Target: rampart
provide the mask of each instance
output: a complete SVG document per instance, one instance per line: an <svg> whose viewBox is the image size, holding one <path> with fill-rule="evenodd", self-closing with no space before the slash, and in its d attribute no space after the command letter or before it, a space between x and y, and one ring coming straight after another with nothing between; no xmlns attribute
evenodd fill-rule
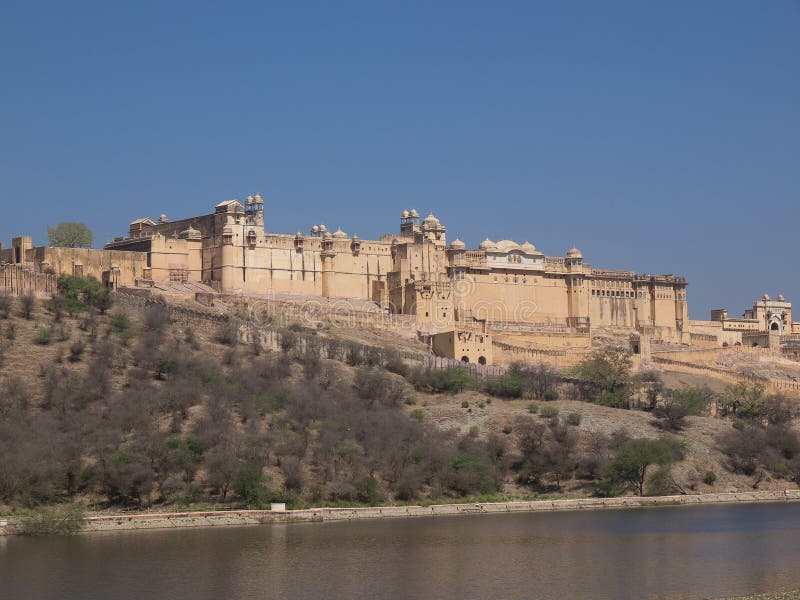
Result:
<svg viewBox="0 0 800 600"><path fill-rule="evenodd" d="M0 264L0 290L4 291L13 295L19 296L27 294L46 295L51 295L57 291L57 278L55 275L36 271L21 265L11 264Z"/></svg>

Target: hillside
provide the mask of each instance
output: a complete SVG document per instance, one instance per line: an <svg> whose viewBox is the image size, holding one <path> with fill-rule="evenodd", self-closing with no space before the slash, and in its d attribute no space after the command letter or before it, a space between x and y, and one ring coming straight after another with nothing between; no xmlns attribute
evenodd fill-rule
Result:
<svg viewBox="0 0 800 600"><path fill-rule="evenodd" d="M0 309L0 387L0 510L11 511L36 505L78 501L94 509L258 505L271 501L287 501L292 506L443 501L471 497L530 497L542 494L585 496L599 493L737 491L793 487L800 476L800 443L793 425L794 407L780 398L759 397L751 415L737 408L724 419L706 415L726 397L728 385L687 374L666 375L661 382L630 383L630 403L641 407L650 389L654 410L614 409L572 377L564 380L544 367L526 367L517 375L477 381L458 370L429 371L410 358L424 349L417 342L375 329L309 327L295 323L262 333L280 341L273 351L242 337L235 321L194 318L194 323L172 318L164 307L113 306L103 315L81 296L78 300L33 301L29 316L21 298L12 300L5 318ZM622 457L642 439L659 441L640 491L620 474ZM706 384L701 403L674 427L667 427L662 406L674 401L671 389L684 390ZM321 358L333 345L342 345L341 361Z"/></svg>

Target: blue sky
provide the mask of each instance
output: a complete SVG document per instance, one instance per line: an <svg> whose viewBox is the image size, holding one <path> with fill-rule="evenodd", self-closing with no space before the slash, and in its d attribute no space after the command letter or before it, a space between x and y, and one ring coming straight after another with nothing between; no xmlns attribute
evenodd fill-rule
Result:
<svg viewBox="0 0 800 600"><path fill-rule="evenodd" d="M94 228L98 245L125 232L131 219L165 213L174 219L206 212L217 202L259 191L266 199L267 230L291 232L319 222L370 238L396 229L401 209L433 210L450 232L473 247L485 237L529 240L547 254L561 255L575 243L595 266L684 274L688 278L691 316L703 319L710 307L725 306L736 315L764 292L800 301L797 232L800 221L800 2L795 0L628 2L252 2L5 2L0 5L0 197L0 241L25 232L45 243L47 224L79 219Z"/></svg>

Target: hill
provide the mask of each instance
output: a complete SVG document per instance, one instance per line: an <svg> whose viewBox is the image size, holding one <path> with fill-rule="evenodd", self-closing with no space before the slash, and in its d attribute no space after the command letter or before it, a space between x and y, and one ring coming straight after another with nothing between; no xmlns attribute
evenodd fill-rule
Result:
<svg viewBox="0 0 800 600"><path fill-rule="evenodd" d="M793 488L800 477L800 451L793 403L753 387L736 387L686 374L640 378L620 362L621 388L598 383L605 361L620 359L599 348L587 361L583 372L558 373L543 365L518 366L505 375L476 379L460 369L428 369L419 360L426 349L418 342L380 329L332 328L266 321L255 332L232 315L173 304L119 303L103 313L83 295L45 300L3 298L0 302L1 363L0 434L0 504L6 512L55 503L79 502L94 509L251 506L282 500L292 506L396 503L470 498L533 497L544 494L574 496ZM648 451L638 484L625 460L641 460Z"/></svg>

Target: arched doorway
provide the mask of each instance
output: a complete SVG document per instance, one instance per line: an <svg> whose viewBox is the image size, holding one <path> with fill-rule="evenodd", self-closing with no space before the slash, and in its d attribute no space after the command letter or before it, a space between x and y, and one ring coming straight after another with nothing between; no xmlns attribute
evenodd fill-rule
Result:
<svg viewBox="0 0 800 600"><path fill-rule="evenodd" d="M478 363L481 365L486 365L486 359L484 356L480 356L478 360Z"/></svg>
<svg viewBox="0 0 800 600"><path fill-rule="evenodd" d="M778 322L772 322L770 329L772 331L780 331L780 326Z"/></svg>
<svg viewBox="0 0 800 600"><path fill-rule="evenodd" d="M461 362L464 363L469 363L469 359L468 356L462 356L461 358Z"/></svg>

